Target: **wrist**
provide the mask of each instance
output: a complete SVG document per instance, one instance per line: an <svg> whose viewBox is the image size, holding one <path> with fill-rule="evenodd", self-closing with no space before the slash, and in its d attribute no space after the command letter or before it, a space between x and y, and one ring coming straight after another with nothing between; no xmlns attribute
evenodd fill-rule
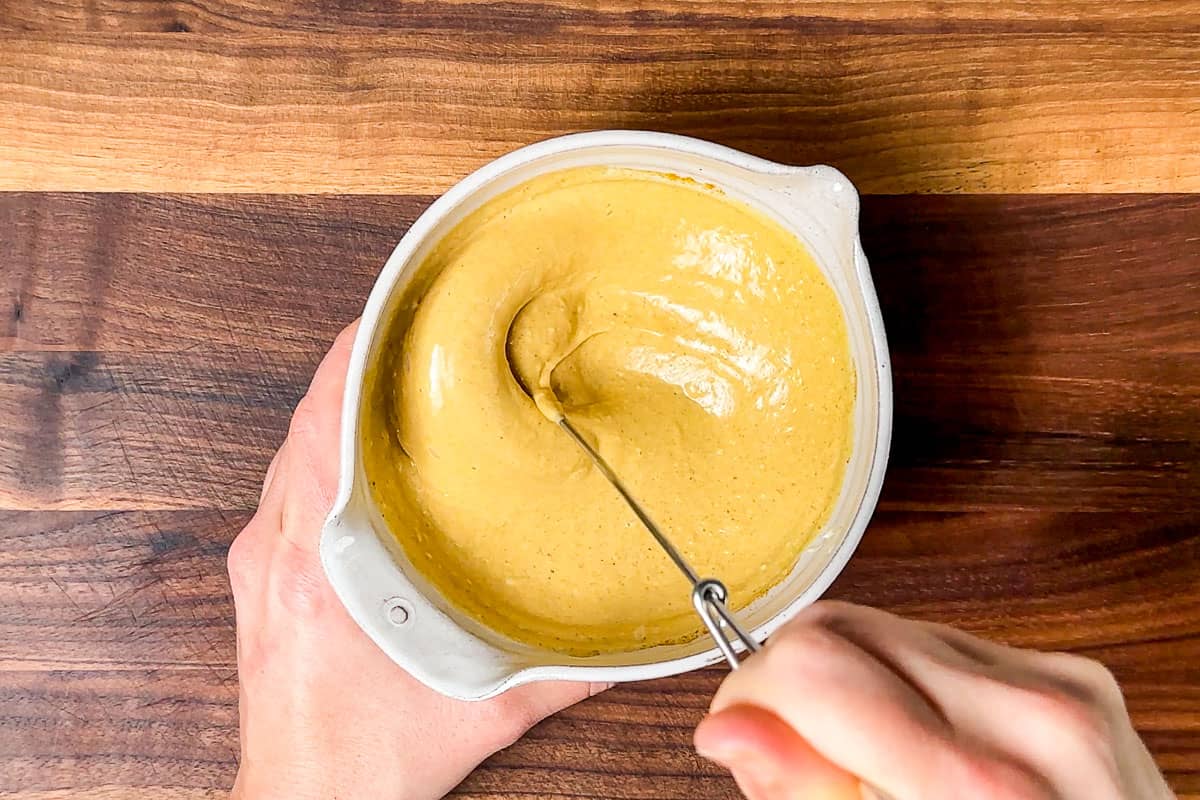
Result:
<svg viewBox="0 0 1200 800"><path fill-rule="evenodd" d="M435 777L433 787L414 781L412 775L395 764L380 765L380 770L366 770L356 757L349 759L349 763L333 758L333 771L322 772L304 768L308 765L295 766L271 764L256 768L243 764L239 767L234 784L230 791L229 800L337 800L341 798L379 798L383 800L437 800L465 777L468 770L464 770L451 781L439 787L440 781Z"/></svg>
<svg viewBox="0 0 1200 800"><path fill-rule="evenodd" d="M230 793L230 800L326 800L344 794L355 797L371 795L355 792L354 787L342 786L340 792L334 792L332 786L325 786L321 781L299 778L296 771L289 769L278 769L269 774L264 774L241 765Z"/></svg>

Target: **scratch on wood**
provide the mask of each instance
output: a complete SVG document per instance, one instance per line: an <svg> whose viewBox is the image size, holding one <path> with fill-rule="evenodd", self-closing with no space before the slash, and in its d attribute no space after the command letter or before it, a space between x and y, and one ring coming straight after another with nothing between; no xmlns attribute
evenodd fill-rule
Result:
<svg viewBox="0 0 1200 800"><path fill-rule="evenodd" d="M75 621L79 622L90 621L101 616L120 603L124 603L142 592L162 582L161 577L153 576L148 582L119 593L114 598L98 608L86 613Z"/></svg>
<svg viewBox="0 0 1200 800"><path fill-rule="evenodd" d="M50 579L54 584L67 599L80 615L77 619L81 619L87 613L79 605L60 581L51 574Z"/></svg>

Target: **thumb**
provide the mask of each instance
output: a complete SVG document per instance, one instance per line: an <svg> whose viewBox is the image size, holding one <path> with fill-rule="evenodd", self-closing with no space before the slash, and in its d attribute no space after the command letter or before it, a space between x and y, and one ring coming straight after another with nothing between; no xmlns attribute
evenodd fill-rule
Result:
<svg viewBox="0 0 1200 800"><path fill-rule="evenodd" d="M531 727L547 717L611 687L610 683L589 683L565 681L538 681L512 688L493 699L477 704L481 706L490 705L495 709L494 714L505 723L500 726L501 747L506 747L525 734Z"/></svg>
<svg viewBox="0 0 1200 800"><path fill-rule="evenodd" d="M739 787L749 800L860 800L864 797L858 780L823 757L778 716L757 706L734 705L707 716L696 729L694 743L700 755L725 767L731 771Z"/></svg>
<svg viewBox="0 0 1200 800"><path fill-rule="evenodd" d="M612 683L587 683L568 681L546 681L527 684L511 689L502 696L521 707L521 717L527 725L531 725L547 717L581 701L611 688Z"/></svg>

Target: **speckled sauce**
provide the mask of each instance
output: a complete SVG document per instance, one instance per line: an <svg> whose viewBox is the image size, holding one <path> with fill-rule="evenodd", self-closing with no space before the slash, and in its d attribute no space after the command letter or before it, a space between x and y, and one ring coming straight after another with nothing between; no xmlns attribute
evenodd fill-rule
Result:
<svg viewBox="0 0 1200 800"><path fill-rule="evenodd" d="M573 655L623 651L692 638L701 631L685 580L582 452L521 388L530 386L551 418L560 408L601 452L698 571L724 580L735 608L743 607L785 577L836 501L850 450L855 383L843 315L834 293L799 241L766 215L689 180L627 169L580 168L543 175L494 199L461 221L429 255L368 376L363 427L364 467L376 504L415 567L458 609L514 640Z"/></svg>

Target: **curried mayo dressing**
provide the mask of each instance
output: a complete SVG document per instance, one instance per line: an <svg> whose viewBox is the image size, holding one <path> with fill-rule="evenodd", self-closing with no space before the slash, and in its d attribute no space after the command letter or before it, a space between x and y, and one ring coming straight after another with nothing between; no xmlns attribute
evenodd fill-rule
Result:
<svg viewBox="0 0 1200 800"><path fill-rule="evenodd" d="M576 655L623 651L691 639L701 631L684 578L575 444L552 421L563 412L592 441L698 572L724 580L734 608L743 607L782 580L833 509L850 452L855 381L843 315L835 294L798 239L764 214L689 179L630 169L587 167L545 174L500 195L465 218L428 255L368 377L363 428L364 466L376 504L412 563L454 606L489 627L518 641ZM538 400L524 393L514 371Z"/></svg>

